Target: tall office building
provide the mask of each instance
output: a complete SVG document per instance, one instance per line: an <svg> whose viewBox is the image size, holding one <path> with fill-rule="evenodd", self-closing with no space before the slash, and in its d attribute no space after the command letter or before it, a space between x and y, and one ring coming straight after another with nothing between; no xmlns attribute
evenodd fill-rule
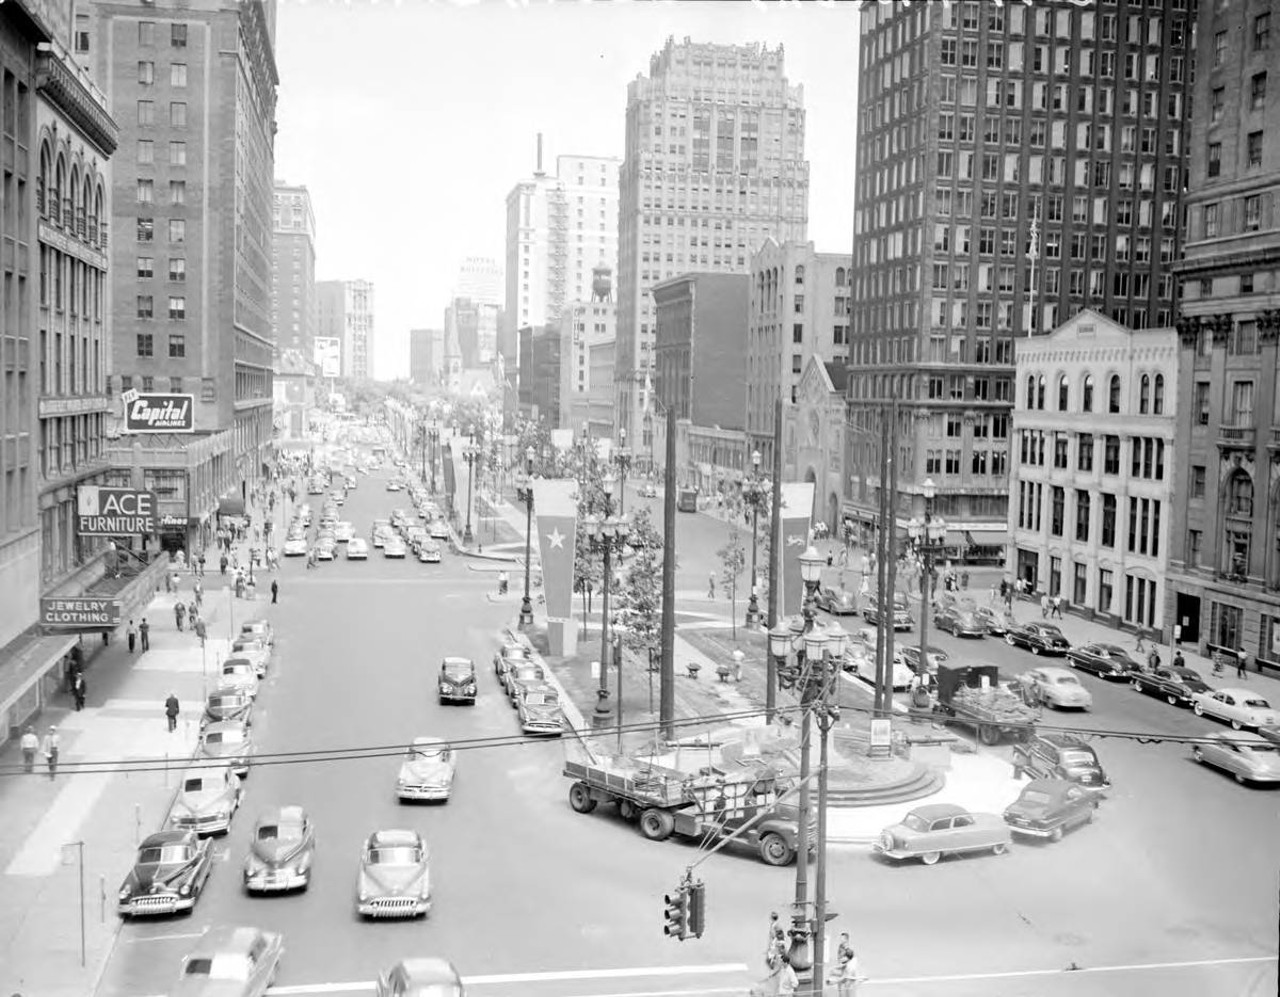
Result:
<svg viewBox="0 0 1280 997"><path fill-rule="evenodd" d="M1174 303L1173 261L1177 258L1192 30L1187 1L1084 5L1067 0L1046 0L1035 5L982 3L863 5L861 17L851 370L849 379L851 496L844 514L869 526L876 518L879 490L879 420L889 399L900 400L896 461L899 525L922 512L921 484L929 477L938 485L934 510L961 531L1007 532L1009 421L1014 391L1014 338L1047 332L1087 306L1134 330L1171 325Z"/></svg>
<svg viewBox="0 0 1280 997"><path fill-rule="evenodd" d="M439 384L443 367L445 334L443 329L412 329L409 334L410 364L410 379L415 385L425 387Z"/></svg>
<svg viewBox="0 0 1280 997"><path fill-rule="evenodd" d="M293 349L308 361L313 360L314 342L317 332L318 313L315 290L315 220L309 193L305 186L293 186L277 180L274 187L272 294L272 323L277 350Z"/></svg>
<svg viewBox="0 0 1280 997"><path fill-rule="evenodd" d="M460 268L458 280L454 290L453 298L466 298L478 303L498 306L504 302L504 288L502 267L493 258L472 256L466 258Z"/></svg>
<svg viewBox="0 0 1280 997"><path fill-rule="evenodd" d="M507 196L506 277L503 342L514 344L514 331L528 326L557 325L566 302L591 299L593 273L596 267L616 268L619 159L613 157L566 155L557 157L555 176L543 171L542 135L538 136L535 175L516 184ZM515 367L516 356L503 356L508 368Z"/></svg>
<svg viewBox="0 0 1280 997"><path fill-rule="evenodd" d="M374 290L372 282L358 279L322 281L316 282L317 314L317 326L319 334L319 350L329 350L334 340L340 341L340 376L352 378L372 378L374 374Z"/></svg>
<svg viewBox="0 0 1280 997"><path fill-rule="evenodd" d="M656 320L649 289L656 283L684 273L727 272L747 274L751 256L768 237L780 242L806 240L810 165L804 158L803 88L787 83L782 46L696 44L687 38L679 45L672 39L651 59L648 76L639 76L628 85L624 163L620 174L617 331L615 364L616 424L627 430L636 450L652 447L651 413L640 412L646 374L652 370Z"/></svg>
<svg viewBox="0 0 1280 997"><path fill-rule="evenodd" d="M1171 540L1165 620L1180 628L1181 639L1205 649L1243 650L1259 665L1280 670L1280 439L1280 217L1276 213L1280 171L1280 101L1267 95L1280 79L1280 44L1267 3L1201 3L1199 7L1185 253L1177 268L1181 286L1180 353Z"/></svg>

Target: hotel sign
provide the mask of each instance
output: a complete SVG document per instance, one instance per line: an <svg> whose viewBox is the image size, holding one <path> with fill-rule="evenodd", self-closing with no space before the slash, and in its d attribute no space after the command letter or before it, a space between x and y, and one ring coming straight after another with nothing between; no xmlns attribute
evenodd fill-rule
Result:
<svg viewBox="0 0 1280 997"><path fill-rule="evenodd" d="M130 391L124 393L124 433L166 432L171 433L194 433L194 394L159 394Z"/></svg>
<svg viewBox="0 0 1280 997"><path fill-rule="evenodd" d="M40 599L41 622L45 627L65 629L94 629L119 627L122 617L122 609L120 600L88 597L44 597Z"/></svg>
<svg viewBox="0 0 1280 997"><path fill-rule="evenodd" d="M157 496L152 492L130 489L89 486L80 486L77 497L77 529L80 536L137 536L150 535L156 533Z"/></svg>

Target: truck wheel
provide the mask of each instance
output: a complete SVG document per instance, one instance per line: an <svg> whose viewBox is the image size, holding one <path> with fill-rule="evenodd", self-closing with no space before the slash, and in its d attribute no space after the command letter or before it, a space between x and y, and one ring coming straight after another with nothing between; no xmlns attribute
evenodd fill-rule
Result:
<svg viewBox="0 0 1280 997"><path fill-rule="evenodd" d="M978 735L980 742L987 746L993 746L999 743L1001 735L999 728L993 725L983 725L979 727Z"/></svg>
<svg viewBox="0 0 1280 997"><path fill-rule="evenodd" d="M597 802L591 795L586 785L581 782L576 782L570 787L569 799L572 809L581 814L588 814L596 808Z"/></svg>
<svg viewBox="0 0 1280 997"><path fill-rule="evenodd" d="M794 851L782 836L774 831L762 836L759 847L761 859L767 864L775 866L784 866L790 864L795 856Z"/></svg>
<svg viewBox="0 0 1280 997"><path fill-rule="evenodd" d="M669 812L653 808L641 812L639 826L642 834L651 841L662 841L669 837L674 829L674 818Z"/></svg>

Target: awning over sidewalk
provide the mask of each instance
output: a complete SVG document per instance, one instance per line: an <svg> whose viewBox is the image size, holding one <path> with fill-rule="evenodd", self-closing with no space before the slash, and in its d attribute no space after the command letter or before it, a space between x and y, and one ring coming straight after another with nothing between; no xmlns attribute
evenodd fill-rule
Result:
<svg viewBox="0 0 1280 997"><path fill-rule="evenodd" d="M967 531L966 536L970 545L975 546L1006 546L1008 542L1008 533L1003 531L990 531L977 530L973 531Z"/></svg>
<svg viewBox="0 0 1280 997"><path fill-rule="evenodd" d="M10 735L9 726L23 723L28 716L10 716L11 710L68 652L78 639L78 635L41 635L38 625L29 628L0 650L0 744ZM38 697L34 702L38 708Z"/></svg>
<svg viewBox="0 0 1280 997"><path fill-rule="evenodd" d="M963 546L966 542L966 535L965 531L955 530L947 530L944 542L945 546Z"/></svg>
<svg viewBox="0 0 1280 997"><path fill-rule="evenodd" d="M218 505L218 514L226 516L243 516L245 513L245 506L243 498L239 494L231 493L220 498Z"/></svg>

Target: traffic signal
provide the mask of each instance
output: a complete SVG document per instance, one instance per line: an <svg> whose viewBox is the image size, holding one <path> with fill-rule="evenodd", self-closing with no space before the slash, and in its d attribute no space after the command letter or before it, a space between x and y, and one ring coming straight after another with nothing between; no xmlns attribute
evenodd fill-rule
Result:
<svg viewBox="0 0 1280 997"><path fill-rule="evenodd" d="M687 926L689 934L696 938L700 938L704 932L705 922L706 888L704 883L700 881L689 886L688 921Z"/></svg>
<svg viewBox="0 0 1280 997"><path fill-rule="evenodd" d="M670 937L674 937L684 941L688 935L689 907L689 886L681 885L678 892L673 896L669 894L664 896L665 912L664 934Z"/></svg>

